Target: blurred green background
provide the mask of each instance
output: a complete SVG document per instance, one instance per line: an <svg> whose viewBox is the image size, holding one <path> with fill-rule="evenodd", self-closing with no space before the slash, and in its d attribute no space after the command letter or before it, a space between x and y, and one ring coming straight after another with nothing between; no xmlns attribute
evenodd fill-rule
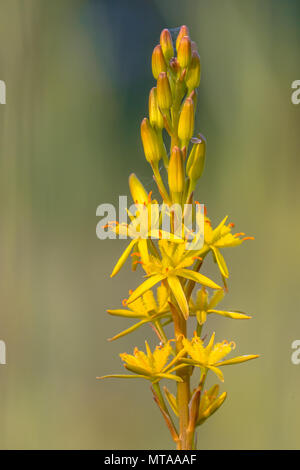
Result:
<svg viewBox="0 0 300 470"><path fill-rule="evenodd" d="M146 334L155 345L153 331L148 327L114 343L105 341L129 323L106 315L106 308L117 308L130 289L137 285L139 277L131 272L128 264L114 280L109 275L126 242L113 240L101 241L96 238L96 207L103 202L117 203L119 195L128 194L127 177L134 170L149 190L154 189L150 169L143 156L138 127L147 110L148 90L155 84L151 74L150 57L162 28L187 24L200 52L203 72L198 101L197 127L208 139L207 165L197 198L206 205L215 224L228 214L238 230L255 236L255 241L225 252L231 273L230 292L222 305L253 313L253 321L241 322L224 319L211 319L205 327L206 334L216 330L218 339L236 340L238 353L260 353L261 359L246 364L226 369L223 390L228 390L228 398L221 410L198 431L199 449L300 448L299 432L300 416L300 367L291 363L291 341L300 338L299 240L300 236L299 145L300 108L291 103L291 82L300 78L299 44L300 40L300 5L298 0L202 0L185 2L177 0L110 0L106 1L52 0L0 0L0 78L7 84L7 104L0 106L0 337L7 344L7 365L0 366L0 448L131 449L155 449L172 448L172 443L146 383L139 381L96 381L95 376L123 370L118 352L131 352L135 344L142 348ZM216 267L209 264L207 273L219 281Z"/></svg>

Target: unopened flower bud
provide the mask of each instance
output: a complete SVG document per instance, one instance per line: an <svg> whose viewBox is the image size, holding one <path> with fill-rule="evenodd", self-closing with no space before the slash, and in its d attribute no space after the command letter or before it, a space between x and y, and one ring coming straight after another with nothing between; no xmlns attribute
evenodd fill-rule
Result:
<svg viewBox="0 0 300 470"><path fill-rule="evenodd" d="M198 87L200 83L201 68L200 63L200 58L197 52L193 52L191 60L185 79L188 90L192 90Z"/></svg>
<svg viewBox="0 0 300 470"><path fill-rule="evenodd" d="M160 44L165 58L167 62L168 64L170 60L174 55L174 52L172 38L170 33L168 29L164 29L161 33L160 38Z"/></svg>
<svg viewBox="0 0 300 470"><path fill-rule="evenodd" d="M173 193L179 193L183 192L185 184L184 170L183 165L183 158L182 153L179 147L174 146L171 153L168 170L168 180L170 191Z"/></svg>
<svg viewBox="0 0 300 470"><path fill-rule="evenodd" d="M149 97L149 119L151 124L154 128L161 129L165 126L164 125L163 117L160 110L158 106L157 97L157 88L153 87L150 92Z"/></svg>
<svg viewBox="0 0 300 470"><path fill-rule="evenodd" d="M180 139L183 143L187 143L193 135L194 129L194 104L192 98L187 98L184 103L181 110L178 127L178 135Z"/></svg>
<svg viewBox="0 0 300 470"><path fill-rule="evenodd" d="M141 124L141 135L145 156L148 162L151 163L159 161L161 157L161 153L159 141L158 136L147 118L144 118Z"/></svg>
<svg viewBox="0 0 300 470"><path fill-rule="evenodd" d="M204 137L200 133L197 138L192 139L192 143L194 144L189 156L186 167L187 176L193 181L197 181L201 176L203 172L205 161L206 145L206 141Z"/></svg>
<svg viewBox="0 0 300 470"><path fill-rule="evenodd" d="M177 59L181 67L184 68L188 67L190 63L191 59L191 42L189 37L188 36L184 36L181 40L177 51Z"/></svg>
<svg viewBox="0 0 300 470"><path fill-rule="evenodd" d="M179 33L176 40L176 49L178 52L179 45L181 41L181 40L184 36L188 36L189 38L189 31L187 26L183 25L184 26L181 26Z"/></svg>
<svg viewBox="0 0 300 470"><path fill-rule="evenodd" d="M157 96L158 106L159 106L161 110L168 110L172 105L172 94L170 84L166 72L161 72L158 77L157 82Z"/></svg>
<svg viewBox="0 0 300 470"><path fill-rule="evenodd" d="M147 204L148 202L148 195L144 187L140 181L133 172L129 177L129 186L132 197L134 202L140 204Z"/></svg>
<svg viewBox="0 0 300 470"><path fill-rule="evenodd" d="M152 72L155 79L157 79L160 73L162 72L166 72L167 68L167 65L160 45L157 45L154 49L152 55Z"/></svg>

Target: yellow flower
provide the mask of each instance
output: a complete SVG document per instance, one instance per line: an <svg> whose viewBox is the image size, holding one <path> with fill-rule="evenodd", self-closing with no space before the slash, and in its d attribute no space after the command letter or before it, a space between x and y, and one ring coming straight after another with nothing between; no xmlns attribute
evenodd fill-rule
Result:
<svg viewBox="0 0 300 470"><path fill-rule="evenodd" d="M128 304L134 301L159 282L165 279L180 308L185 319L189 314L189 309L182 283L182 279L187 279L214 289L222 289L215 282L202 274L186 268L193 264L195 260L195 253L186 249L187 241L180 239L177 241L159 240L158 245L160 250L160 254L155 255L147 253L146 257L142 257L142 265L148 277L132 294L128 300Z"/></svg>
<svg viewBox="0 0 300 470"><path fill-rule="evenodd" d="M207 290L203 287L197 291L196 299L194 300L191 298L189 303L190 307L190 314L195 315L199 324L202 325L205 323L208 314L216 314L233 319L251 319L251 316L245 314L239 311L229 311L219 310L215 309L216 305L222 300L224 296L224 290L219 290L214 293L210 299L208 298L208 294Z"/></svg>
<svg viewBox="0 0 300 470"><path fill-rule="evenodd" d="M259 357L258 355L246 355L240 356L224 361L221 360L230 353L235 347L235 343L224 340L223 342L214 344L215 333L213 333L207 346L205 347L202 340L195 334L191 341L186 338L182 338L184 348L191 358L192 359L182 359L182 362L196 366L205 369L209 369L216 373L216 374L221 381L224 381L223 374L219 368L220 366L235 364L247 361Z"/></svg>
<svg viewBox="0 0 300 470"><path fill-rule="evenodd" d="M116 335L109 340L114 340L124 336L134 331L144 324L152 323L157 330L159 335L161 332L161 328L159 320L163 318L170 318L171 314L169 312L168 298L169 298L167 289L164 285L160 285L157 289L157 302L152 291L148 291L141 297L131 303L128 309L107 310L108 313L114 316L126 317L139 320L137 323ZM122 305L127 306L127 302L125 298Z"/></svg>
<svg viewBox="0 0 300 470"><path fill-rule="evenodd" d="M224 402L227 396L227 392L223 392L220 396L218 396L219 392L219 385L215 385L208 390L205 390L201 397L198 414L198 417L196 425L199 426L209 417L216 411L217 411Z"/></svg>
<svg viewBox="0 0 300 470"><path fill-rule="evenodd" d="M131 224L123 223L120 224L115 221L111 222L107 225L109 229L118 235L125 236L132 239L131 240L125 249L115 265L110 277L113 277L119 272L132 252L135 247L137 249L136 253L140 256L140 253L144 253L145 257L148 252L148 245L150 237L158 238L160 233L164 235L164 232L156 230L152 230L151 223L155 228L156 224L156 220L159 216L157 209L157 200L151 200L151 191L148 195L142 184L134 174L131 174L129 178L129 185L133 200L138 210L135 215L131 214L128 210L128 214L131 221ZM140 220L144 220L147 224L146 229L148 229L147 233L140 232ZM135 256L133 267L134 270L138 262L138 260ZM143 211L145 211L145 215L143 215Z"/></svg>
<svg viewBox="0 0 300 470"><path fill-rule="evenodd" d="M215 412L219 409L226 399L227 393L223 392L219 397L219 385L215 385L208 390L205 390L201 395L201 399L200 399L197 417L196 426L200 425L209 417ZM179 416L178 407L177 401L175 396L170 392L166 386L164 386L164 390L165 396L170 407L176 416Z"/></svg>
<svg viewBox="0 0 300 470"><path fill-rule="evenodd" d="M228 278L229 274L227 266L223 256L220 250L222 248L228 247L232 247L240 245L246 240L253 240L255 237L246 237L244 233L238 233L232 234L233 223L226 224L228 217L227 215L214 230L212 229L210 220L207 216L205 220L204 239L205 243L199 255L200 256L207 253L211 250L218 265L220 271L223 278Z"/></svg>
<svg viewBox="0 0 300 470"><path fill-rule="evenodd" d="M171 373L185 366L184 364L178 364L178 361L184 352L179 353L168 363L169 358L173 351L169 341L165 345L156 347L153 354L146 340L145 342L146 348L146 354L135 347L133 355L125 353L119 354L122 360L126 369L135 374L133 375L123 375L117 374L104 376L98 378L143 378L155 383L164 378L174 380L178 382L182 382L182 379L178 376Z"/></svg>

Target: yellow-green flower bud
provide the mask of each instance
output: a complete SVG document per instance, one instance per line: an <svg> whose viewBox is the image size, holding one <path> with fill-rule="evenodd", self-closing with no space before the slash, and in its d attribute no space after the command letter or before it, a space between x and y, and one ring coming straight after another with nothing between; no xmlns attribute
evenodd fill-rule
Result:
<svg viewBox="0 0 300 470"><path fill-rule="evenodd" d="M171 193L182 193L184 189L185 184L185 180L183 164L183 158L182 153L179 147L174 146L171 153L168 170L168 182Z"/></svg>
<svg viewBox="0 0 300 470"><path fill-rule="evenodd" d="M187 176L193 181L197 181L201 176L203 172L205 161L206 145L206 141L204 137L200 133L197 138L191 139L194 144L189 156L186 167Z"/></svg>
<svg viewBox="0 0 300 470"><path fill-rule="evenodd" d="M188 90L190 91L198 87L200 83L201 69L200 62L200 58L197 52L193 52L191 60L185 79Z"/></svg>
<svg viewBox="0 0 300 470"><path fill-rule="evenodd" d="M168 29L164 29L161 33L160 38L160 44L165 58L167 62L168 64L170 60L174 55L174 52L172 38L170 33Z"/></svg>
<svg viewBox="0 0 300 470"><path fill-rule="evenodd" d="M181 41L181 39L185 36L189 37L189 31L187 26L183 25L184 26L181 26L179 33L176 40L176 49L178 52L179 45Z"/></svg>
<svg viewBox="0 0 300 470"><path fill-rule="evenodd" d="M160 45L157 45L154 49L152 55L152 72L155 79L157 79L160 73L162 72L166 72L167 70L167 65Z"/></svg>
<svg viewBox="0 0 300 470"><path fill-rule="evenodd" d="M161 157L161 152L159 140L158 136L156 132L151 125L148 119L144 118L141 124L141 135L145 156L149 163L153 163L159 161Z"/></svg>
<svg viewBox="0 0 300 470"><path fill-rule="evenodd" d="M158 77L157 82L157 96L158 106L159 106L161 110L168 110L172 105L172 94L170 84L166 72L161 72Z"/></svg>
<svg viewBox="0 0 300 470"><path fill-rule="evenodd" d="M194 104L192 98L187 98L184 103L181 110L178 127L178 135L181 141L185 144L190 140L193 135L194 129Z"/></svg>
<svg viewBox="0 0 300 470"><path fill-rule="evenodd" d="M157 91L156 87L153 87L150 92L149 97L149 119L151 124L154 128L161 129L165 126L164 125L163 117L160 110L158 106L157 97Z"/></svg>
<svg viewBox="0 0 300 470"><path fill-rule="evenodd" d="M134 202L140 204L147 204L148 202L148 195L144 187L140 181L133 172L129 177L129 186L132 197Z"/></svg>
<svg viewBox="0 0 300 470"><path fill-rule="evenodd" d="M177 59L181 67L184 68L188 67L191 61L191 42L189 37L188 36L184 36L181 40L178 47L177 54Z"/></svg>

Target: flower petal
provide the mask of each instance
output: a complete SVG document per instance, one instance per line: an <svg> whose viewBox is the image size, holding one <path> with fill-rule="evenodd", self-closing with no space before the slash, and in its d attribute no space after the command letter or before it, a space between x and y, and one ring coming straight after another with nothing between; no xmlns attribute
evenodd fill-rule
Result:
<svg viewBox="0 0 300 470"><path fill-rule="evenodd" d="M213 252L217 263L221 273L225 278L229 278L229 274L227 266L224 258L219 249L213 246L211 246L211 248Z"/></svg>
<svg viewBox="0 0 300 470"><path fill-rule="evenodd" d="M259 357L259 355L241 355L243 356L238 356L234 358L217 363L216 366L221 367L219 366L227 365L231 365L240 363L248 361Z"/></svg>
<svg viewBox="0 0 300 470"><path fill-rule="evenodd" d="M144 324L148 322L150 320L143 320L135 324L111 338L109 338L109 341L112 341L124 336L134 331Z"/></svg>
<svg viewBox="0 0 300 470"><path fill-rule="evenodd" d="M130 253L137 241L135 238L134 240L132 240L126 248L117 262L110 276L110 277L114 277L120 270L126 261Z"/></svg>
<svg viewBox="0 0 300 470"><path fill-rule="evenodd" d="M127 302L127 304L130 304L142 295L148 290L150 289L156 284L162 280L167 276L162 274L157 274L153 276L152 276L145 281L132 293Z"/></svg>
<svg viewBox="0 0 300 470"><path fill-rule="evenodd" d="M170 407L176 416L179 416L178 413L177 401L175 396L167 389L167 387L162 388L164 389L165 396L167 400Z"/></svg>
<svg viewBox="0 0 300 470"><path fill-rule="evenodd" d="M132 318L137 318L144 317L144 315L142 313L140 314L136 312L134 312L130 310L121 309L117 309L115 310L107 310L107 311L110 315L117 316Z"/></svg>
<svg viewBox="0 0 300 470"><path fill-rule="evenodd" d="M222 382L224 382L224 378L223 374L219 368L214 366L207 366L209 369L213 371Z"/></svg>
<svg viewBox="0 0 300 470"><path fill-rule="evenodd" d="M143 378L149 380L149 377L148 377L141 375L135 375L117 374L111 374L109 375L102 376L100 377L96 377L96 379L114 378Z"/></svg>
<svg viewBox="0 0 300 470"><path fill-rule="evenodd" d="M200 273L187 269L180 269L176 271L177 275L188 279L214 289L221 289L221 287L207 277L203 275Z"/></svg>
<svg viewBox="0 0 300 470"><path fill-rule="evenodd" d="M186 297L180 281L179 280L177 276L170 275L167 279L169 286L177 301L181 311L185 319L187 319L189 315L189 309Z"/></svg>
<svg viewBox="0 0 300 470"><path fill-rule="evenodd" d="M213 295L210 300L208 305L208 309L212 309L213 308L218 304L220 303L223 298L225 294L224 290L217 290Z"/></svg>
<svg viewBox="0 0 300 470"><path fill-rule="evenodd" d="M239 312L231 311L226 311L220 310L210 309L206 312L208 313L212 313L216 314L233 319L251 319L252 317L248 315Z"/></svg>

